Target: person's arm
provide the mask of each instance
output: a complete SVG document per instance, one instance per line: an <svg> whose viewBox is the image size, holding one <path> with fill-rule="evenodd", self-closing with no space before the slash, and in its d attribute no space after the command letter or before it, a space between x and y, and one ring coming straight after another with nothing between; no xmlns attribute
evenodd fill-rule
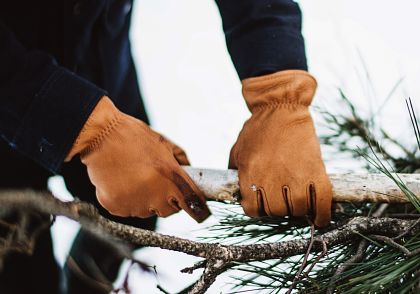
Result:
<svg viewBox="0 0 420 294"><path fill-rule="evenodd" d="M170 215L183 209L198 221L203 221L211 214L206 205L204 195L179 165L188 163L185 153L178 147L152 130L145 123L119 111L103 90L58 65L51 56L43 52L25 49L10 31L0 24L0 136L8 142L11 147L36 161L41 165L53 172L57 172L64 160L68 161L77 154L86 166L90 180L96 188L96 195L99 201L110 213L121 216L148 217L156 214L163 217Z"/></svg>
<svg viewBox="0 0 420 294"><path fill-rule="evenodd" d="M52 172L57 172L82 127L101 97L107 95L105 91L58 65L54 59L45 52L27 49L18 41L13 33L0 23L0 135L12 148L34 160L44 167Z"/></svg>
<svg viewBox="0 0 420 294"><path fill-rule="evenodd" d="M236 69L241 80L247 78L253 77L276 72L281 70L294 69L307 70L304 42L301 32L301 24L302 20L300 8L293 0L216 0L222 18L226 41L229 52Z"/></svg>
<svg viewBox="0 0 420 294"><path fill-rule="evenodd" d="M323 163L319 144L309 110L316 88L316 80L306 72L307 68L303 38L301 34L301 13L297 4L290 0L216 0L222 16L228 49L242 83L242 92L248 107L252 114L250 118L244 125L230 154L229 167L238 169L240 190L242 197L241 204L246 214L256 217L263 216L302 216L310 214L314 216L314 223L318 226L324 226L329 223L331 211L332 188Z"/></svg>

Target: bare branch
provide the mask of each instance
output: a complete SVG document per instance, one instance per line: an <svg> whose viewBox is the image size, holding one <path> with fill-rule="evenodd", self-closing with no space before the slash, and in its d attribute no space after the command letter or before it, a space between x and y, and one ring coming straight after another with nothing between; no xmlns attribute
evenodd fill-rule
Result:
<svg viewBox="0 0 420 294"><path fill-rule="evenodd" d="M204 260L197 263L191 267L188 267L181 270L182 273L186 273L191 274L196 270L201 268L205 268L207 264L207 262L208 261Z"/></svg>
<svg viewBox="0 0 420 294"><path fill-rule="evenodd" d="M402 245L396 242L391 238L386 236L378 235L369 235L369 238L374 239L372 240L380 241L388 245L397 249L403 253L406 257L409 257L414 256L420 253L420 248L413 251L410 251L409 249Z"/></svg>
<svg viewBox="0 0 420 294"><path fill-rule="evenodd" d="M333 202L350 202L354 203L369 202L400 203L409 203L409 200L397 185L387 176L383 174L367 173L349 173L345 174L328 174L333 187ZM194 181L205 194L207 198L220 201L238 202L239 192L238 175L236 170L223 170L201 169L189 167L183 167ZM408 189L420 198L420 175L416 174L397 174L400 179L407 185Z"/></svg>
<svg viewBox="0 0 420 294"><path fill-rule="evenodd" d="M342 226L314 237L311 245L311 239L295 239L288 241L247 245L223 245L216 243L203 243L166 235L129 226L114 222L102 217L92 205L80 201L63 202L55 198L50 194L31 191L10 191L0 191L0 209L15 208L34 210L48 214L65 216L78 222L88 230L101 236L107 235L115 239L118 238L140 246L158 247L164 249L176 251L206 259L206 266L203 274L200 279L193 287L190 293L204 293L211 285L219 274L225 271L234 262L260 261L270 259L277 259L304 254L310 247L310 252L318 252L325 251L325 247L329 247L347 242L364 235L369 235L373 234L393 237L410 228L407 236L417 234L420 230L420 224L415 220L387 218L361 217L354 217Z"/></svg>

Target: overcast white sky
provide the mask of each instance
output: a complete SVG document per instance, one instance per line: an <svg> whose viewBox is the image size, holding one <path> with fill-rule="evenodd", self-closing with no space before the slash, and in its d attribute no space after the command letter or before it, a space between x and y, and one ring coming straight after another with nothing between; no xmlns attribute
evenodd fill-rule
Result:
<svg viewBox="0 0 420 294"><path fill-rule="evenodd" d="M226 50L218 12L213 0L137 0L133 15L132 32L133 50L139 69L143 91L154 128L163 133L185 148L194 166L217 168L226 168L229 151L248 113L240 93L240 84ZM336 88L341 86L361 110L377 109L393 86L401 78L405 78L401 88L384 109L383 123L392 134L398 134L401 140L413 141L403 101L409 94L415 102L420 101L420 59L419 20L420 2L413 0L388 1L380 0L300 0L304 15L304 27L310 71L319 79L319 88L316 103L332 110L340 108L337 98ZM161 283L171 292L180 289L194 279L187 275L177 273L181 268L192 265L193 260L185 255L166 253L160 250L148 249L138 254L152 264L157 264ZM204 228L195 224L182 213L160 222L159 231L191 238L195 229ZM156 279L152 277L145 280L133 272L132 281L134 293L160 293L155 287ZM68 238L73 227L65 221L61 221L61 225L54 226L58 246L57 255L62 260L69 242L63 237L63 229L68 231ZM227 293L221 287L225 281L221 280L208 293ZM368 70L373 89L367 86L361 54ZM336 163L328 162L329 171L338 169Z"/></svg>

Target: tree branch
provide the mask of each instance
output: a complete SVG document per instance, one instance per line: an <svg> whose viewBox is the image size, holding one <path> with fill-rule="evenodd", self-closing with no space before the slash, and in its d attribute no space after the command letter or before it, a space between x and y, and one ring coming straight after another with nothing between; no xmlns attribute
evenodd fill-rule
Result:
<svg viewBox="0 0 420 294"><path fill-rule="evenodd" d="M347 242L362 235L369 235L373 234L394 237L411 228L407 235L413 235L420 231L420 224L415 220L387 218L361 217L354 217L340 227L313 237L313 243L311 247L311 239L295 239L288 241L247 245L223 245L216 243L203 243L166 235L129 226L114 222L102 217L92 205L80 201L62 202L46 192L22 191L0 191L0 212L6 209L22 209L35 210L48 214L65 216L78 222L88 230L101 236L106 234L114 238L118 238L141 246L158 247L164 249L176 251L203 258L206 260L204 272L201 277L191 289L190 293L204 293L211 285L219 274L225 271L234 262L260 261L270 259L277 259L304 254L310 246L310 252L321 252L327 247Z"/></svg>
<svg viewBox="0 0 420 294"><path fill-rule="evenodd" d="M331 279L329 286L327 290L327 294L332 294L334 291L335 284L337 281L340 275L346 271L349 268L355 264L361 261L364 257L366 249L367 248L369 244L367 240L366 239L362 239L359 244L357 248L356 253L346 261L338 267ZM382 216L384 212L385 212L389 205L388 203L382 203L376 210L372 215L374 217L378 217Z"/></svg>
<svg viewBox="0 0 420 294"><path fill-rule="evenodd" d="M333 202L350 202L355 203L370 202L399 203L409 203L409 200L397 185L386 175L378 173L348 173L344 174L328 174L333 187ZM184 169L198 186L205 194L207 198L220 201L238 202L240 199L238 179L238 175L236 170L222 170L202 169L185 166ZM396 174L407 186L407 188L420 198L420 175L416 174Z"/></svg>

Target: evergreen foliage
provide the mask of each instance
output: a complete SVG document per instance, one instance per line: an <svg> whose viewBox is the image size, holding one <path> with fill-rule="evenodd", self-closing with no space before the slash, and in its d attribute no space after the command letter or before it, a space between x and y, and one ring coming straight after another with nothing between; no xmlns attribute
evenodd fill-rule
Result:
<svg viewBox="0 0 420 294"><path fill-rule="evenodd" d="M292 257L280 260L275 260L241 263L236 264L230 268L232 279L232 293L358 293L420 293L420 234L409 237L403 231L400 236L384 240L377 236L360 236L360 238L328 248L326 252ZM379 135L367 131L373 127L374 118L362 118L344 92L340 90L340 95L350 115L323 112L324 119L330 129L330 134L321 138L322 143L335 147L338 151L350 153L356 158L364 158L366 162L366 169L371 172L381 172L391 178L410 200L411 204L384 206L380 204L337 204L334 210L331 226L323 230L330 230L356 216L371 216L379 211L381 216L418 219L417 226L420 221L420 199L410 191L395 173L411 173L420 171L420 158L417 154L420 149L420 136L419 125L411 99L406 101L414 131L416 148L403 146L398 140L388 135L383 129L379 129ZM321 234L322 230L314 231L310 220L303 221L287 218L273 218L267 217L259 219L250 218L242 214L239 206L231 205L227 210L225 205L218 211L220 222L208 229L215 235L202 239L228 244L252 244L287 240L297 237L308 237ZM404 156L395 156L379 142L386 142L398 148ZM359 138L358 149L349 144L349 138Z"/></svg>

